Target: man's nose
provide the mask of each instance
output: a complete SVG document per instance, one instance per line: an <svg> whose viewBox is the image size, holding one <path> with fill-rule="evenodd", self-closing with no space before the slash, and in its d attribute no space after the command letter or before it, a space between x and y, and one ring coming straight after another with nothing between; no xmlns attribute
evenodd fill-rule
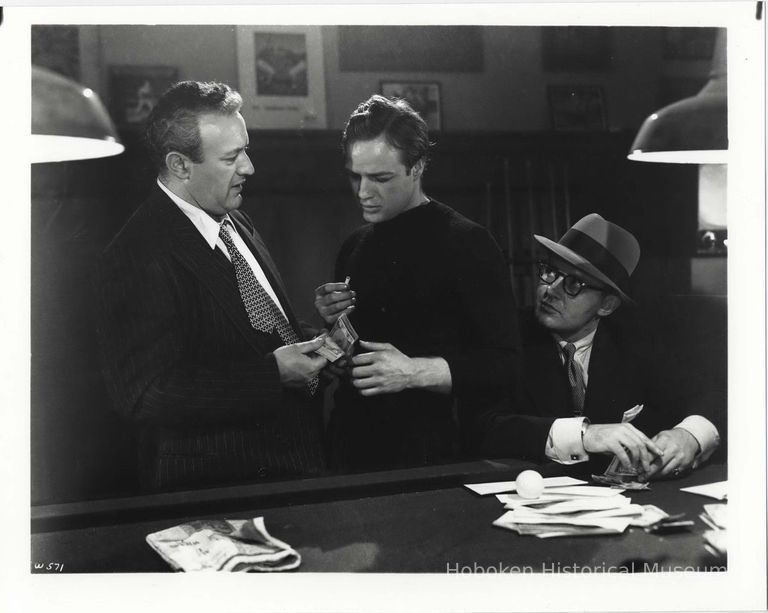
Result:
<svg viewBox="0 0 768 613"><path fill-rule="evenodd" d="M371 197L372 193L372 184L370 180L364 177L360 179L358 187L358 198L362 201L367 199Z"/></svg>
<svg viewBox="0 0 768 613"><path fill-rule="evenodd" d="M255 173L255 169L248 155L243 152L243 159L240 164L238 168L238 174L243 175L251 175Z"/></svg>
<svg viewBox="0 0 768 613"><path fill-rule="evenodd" d="M564 291L563 283L564 279L560 275L551 283L546 285L546 292L557 296L562 295Z"/></svg>

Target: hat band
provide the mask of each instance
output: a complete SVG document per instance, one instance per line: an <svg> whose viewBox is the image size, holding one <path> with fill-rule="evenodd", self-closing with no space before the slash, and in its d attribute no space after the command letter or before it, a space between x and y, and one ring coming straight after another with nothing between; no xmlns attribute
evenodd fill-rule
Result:
<svg viewBox="0 0 768 613"><path fill-rule="evenodd" d="M621 287L629 280L629 274L622 264L615 257L612 253L601 244L586 234L571 227L560 240L559 244L570 249L586 260Z"/></svg>

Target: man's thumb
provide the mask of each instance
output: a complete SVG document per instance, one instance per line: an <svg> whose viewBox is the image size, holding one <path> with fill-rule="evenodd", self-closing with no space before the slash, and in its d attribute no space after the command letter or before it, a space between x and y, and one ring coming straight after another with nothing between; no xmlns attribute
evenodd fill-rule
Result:
<svg viewBox="0 0 768 613"><path fill-rule="evenodd" d="M326 335L327 334L323 334L311 340L299 343L297 345L301 353L305 354L314 351L323 345Z"/></svg>

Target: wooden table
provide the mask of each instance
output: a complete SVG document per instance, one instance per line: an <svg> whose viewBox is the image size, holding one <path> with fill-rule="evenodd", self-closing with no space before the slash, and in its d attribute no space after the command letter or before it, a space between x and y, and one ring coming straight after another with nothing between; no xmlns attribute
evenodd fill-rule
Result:
<svg viewBox="0 0 768 613"><path fill-rule="evenodd" d="M481 497L462 487L463 483L512 479L531 464L512 460L496 462L485 461L445 466L325 478L287 483L244 486L32 508L32 572L163 572L171 569L145 542L145 535L196 518L243 518L263 515L269 532L299 550L303 559L300 571L313 572L551 572L579 572L588 566L596 572L648 572L693 567L699 570L721 570L726 561L712 558L705 552L702 534L707 528L698 517L703 505L715 500L679 491L683 487L726 479L726 467L721 465L709 465L680 480L654 482L650 491L626 492L638 504L655 504L670 514L683 512L696 523L691 532L661 536L634 527L619 535L541 539L494 527L491 522L505 511L494 496ZM550 465L541 468L545 474L556 474L557 468Z"/></svg>

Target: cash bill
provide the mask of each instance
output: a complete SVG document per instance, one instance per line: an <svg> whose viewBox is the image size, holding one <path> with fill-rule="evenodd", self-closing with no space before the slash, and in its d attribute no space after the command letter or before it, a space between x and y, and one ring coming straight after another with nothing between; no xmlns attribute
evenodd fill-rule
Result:
<svg viewBox="0 0 768 613"><path fill-rule="evenodd" d="M316 353L325 358L330 362L335 362L345 355L344 351L329 337L327 335L324 340L324 344L314 351Z"/></svg>
<svg viewBox="0 0 768 613"><path fill-rule="evenodd" d="M344 357L349 357L353 352L355 343L359 338L346 313L343 313L337 320L325 338L323 345L314 352L325 358L330 362L335 362Z"/></svg>
<svg viewBox="0 0 768 613"><path fill-rule="evenodd" d="M179 525L148 535L146 541L174 570L191 571L202 570L237 571L263 571L270 572L294 569L301 564L301 555L287 544L267 533L263 517L257 517L249 520L201 520Z"/></svg>
<svg viewBox="0 0 768 613"><path fill-rule="evenodd" d="M626 475L610 473L607 470L606 473L602 475L598 475L592 474L591 477L594 482L613 487L622 488L628 490L649 490L650 486L648 482L643 482L632 480L632 477L637 477L637 474L631 475Z"/></svg>
<svg viewBox="0 0 768 613"><path fill-rule="evenodd" d="M623 467L617 456L614 456L611 462L603 475L591 475L594 481L603 485L618 486L628 490L645 490L650 488L647 482L643 482L639 480L640 474L640 469L633 467ZM640 413L643 409L645 405L636 405L624 412L622 418L622 423L628 423L634 420Z"/></svg>

